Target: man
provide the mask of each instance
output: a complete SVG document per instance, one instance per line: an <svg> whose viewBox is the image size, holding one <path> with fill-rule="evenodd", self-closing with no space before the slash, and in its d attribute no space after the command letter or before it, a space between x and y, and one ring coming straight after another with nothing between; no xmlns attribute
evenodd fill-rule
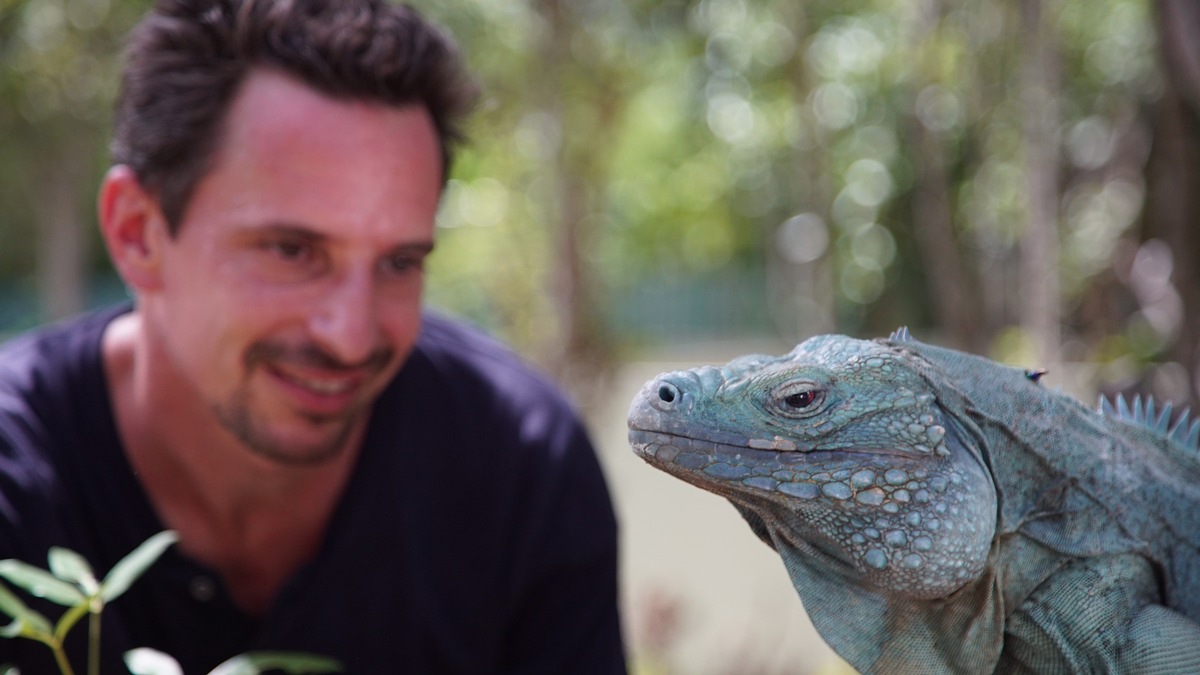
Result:
<svg viewBox="0 0 1200 675"><path fill-rule="evenodd" d="M135 302L17 338L0 352L0 555L43 564L50 545L77 549L102 573L143 540L167 528L180 539L130 590L103 610L103 672L123 672L120 658L128 648L151 647L175 656L187 673L204 672L236 653L263 649L300 651L335 657L352 673L604 673L624 671L616 608L616 523L593 451L580 425L558 394L494 343L446 319L422 315L422 263L434 246L434 218L461 116L471 101L471 89L450 40L409 9L372 0L161 0L132 34L116 117L115 162L99 192L99 218L104 241ZM58 672L44 645L24 640L1 640L0 663L16 663L24 673ZM73 635L71 658L82 671L86 638Z"/></svg>

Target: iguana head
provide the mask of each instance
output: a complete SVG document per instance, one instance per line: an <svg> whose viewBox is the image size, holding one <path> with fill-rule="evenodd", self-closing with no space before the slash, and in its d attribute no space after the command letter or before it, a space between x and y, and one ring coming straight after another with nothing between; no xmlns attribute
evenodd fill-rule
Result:
<svg viewBox="0 0 1200 675"><path fill-rule="evenodd" d="M630 441L637 454L660 469L732 500L768 542L807 552L817 565L860 585L911 598L942 598L982 574L996 525L996 492L974 441L945 406L929 374L930 366L902 342L857 340L841 336L821 336L810 339L782 357L748 356L725 365L663 374L646 384L634 401L629 415Z"/></svg>

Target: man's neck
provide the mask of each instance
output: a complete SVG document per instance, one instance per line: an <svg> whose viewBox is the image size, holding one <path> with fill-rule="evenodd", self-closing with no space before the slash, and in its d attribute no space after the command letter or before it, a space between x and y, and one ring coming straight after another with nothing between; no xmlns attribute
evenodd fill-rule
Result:
<svg viewBox="0 0 1200 675"><path fill-rule="evenodd" d="M365 428L365 420L351 435L344 450L320 466L287 466L256 455L215 421L213 414L185 383L181 385L153 370L156 365L170 362L163 354L154 354L137 312L117 318L104 333L103 352L107 379L118 430L125 452L161 522L179 534L182 551L219 572L239 605L251 615L264 613L282 584L317 552L326 528L355 463Z"/></svg>

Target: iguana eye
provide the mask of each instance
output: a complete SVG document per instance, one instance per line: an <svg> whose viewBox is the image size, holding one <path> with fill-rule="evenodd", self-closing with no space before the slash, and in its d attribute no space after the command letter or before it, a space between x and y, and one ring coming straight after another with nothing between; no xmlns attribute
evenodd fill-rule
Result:
<svg viewBox="0 0 1200 675"><path fill-rule="evenodd" d="M823 409L824 391L818 383L809 381L800 381L785 384L774 391L774 409L788 416L806 417Z"/></svg>
<svg viewBox="0 0 1200 675"><path fill-rule="evenodd" d="M784 401L787 406L794 409L803 409L812 405L817 399L819 391L814 390L804 390L790 395L784 398Z"/></svg>

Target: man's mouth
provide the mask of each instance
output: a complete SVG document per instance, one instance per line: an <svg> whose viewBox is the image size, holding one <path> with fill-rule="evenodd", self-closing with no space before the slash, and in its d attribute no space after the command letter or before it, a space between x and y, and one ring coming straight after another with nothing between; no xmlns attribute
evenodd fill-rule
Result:
<svg viewBox="0 0 1200 675"><path fill-rule="evenodd" d="M365 388L388 367L393 353L386 349L378 350L358 364L342 363L313 345L292 346L280 343L262 342L252 346L246 356L246 366L249 372L259 368L280 385L293 407L306 413L321 416L337 416L358 403Z"/></svg>
<svg viewBox="0 0 1200 675"><path fill-rule="evenodd" d="M316 393L326 395L335 395L347 393L355 387L355 382L345 378L329 379L319 379L304 377L291 376L281 373L281 376L295 384L309 389Z"/></svg>
<svg viewBox="0 0 1200 675"><path fill-rule="evenodd" d="M310 372L301 372L280 364L270 364L264 369L277 382L283 385L283 391L296 409L307 414L322 416L340 416L357 403L364 387L369 380L368 374L357 370L352 372L332 374L321 374Z"/></svg>

